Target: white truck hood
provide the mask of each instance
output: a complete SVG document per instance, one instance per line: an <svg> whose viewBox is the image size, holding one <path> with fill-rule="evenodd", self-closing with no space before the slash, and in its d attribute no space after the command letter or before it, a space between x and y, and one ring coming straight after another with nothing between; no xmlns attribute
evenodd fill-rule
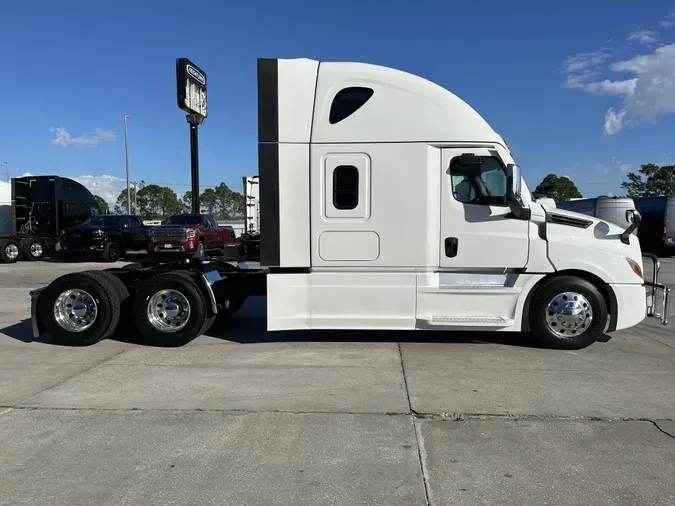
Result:
<svg viewBox="0 0 675 506"><path fill-rule="evenodd" d="M579 213L543 205L546 215L546 235L550 242L566 244L570 247L570 254L574 254L572 248L585 248L598 250L625 256L641 264L641 252L638 239L633 233L629 237L630 244L624 244L619 237L625 229L615 224Z"/></svg>

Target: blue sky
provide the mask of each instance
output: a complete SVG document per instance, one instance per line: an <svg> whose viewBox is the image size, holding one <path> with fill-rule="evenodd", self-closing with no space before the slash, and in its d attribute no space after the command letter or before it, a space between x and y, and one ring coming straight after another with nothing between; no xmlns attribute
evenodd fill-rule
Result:
<svg viewBox="0 0 675 506"><path fill-rule="evenodd" d="M169 185L181 194L190 184L188 126L175 101L175 57L187 56L208 73L209 85L209 116L200 129L201 184L215 185L222 181L239 190L242 176L257 173L256 57L301 57L337 61L363 61L396 67L431 79L469 102L508 141L532 188L549 172L570 176L586 196L619 192L627 170L636 170L642 162L671 163L675 160L675 12L670 1L628 2L573 0L560 4L520 0L472 2L411 1L230 1L117 0L113 2L23 0L6 0L0 4L2 27L0 53L5 71L1 74L0 161L8 160L13 175L50 173L78 178L107 199L113 199L125 183L123 115L128 114L131 178Z"/></svg>

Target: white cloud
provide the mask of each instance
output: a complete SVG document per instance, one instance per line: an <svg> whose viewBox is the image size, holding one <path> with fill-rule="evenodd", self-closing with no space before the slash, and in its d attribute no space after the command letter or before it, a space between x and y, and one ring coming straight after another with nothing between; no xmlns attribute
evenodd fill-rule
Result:
<svg viewBox="0 0 675 506"><path fill-rule="evenodd" d="M605 115L604 130L607 135L615 135L628 125L633 124L650 122L661 116L675 113L675 43L658 47L648 54L637 55L629 59L610 63L608 69L603 68L610 55L607 49L568 57L563 63L563 70L566 77L562 87L580 89L595 95L622 97L622 103L609 108ZM607 79L601 80L597 79L603 72L609 70L614 72L632 74L631 78L616 80Z"/></svg>
<svg viewBox="0 0 675 506"><path fill-rule="evenodd" d="M667 28L675 26L675 10L671 10L671 12L659 23L661 27Z"/></svg>
<svg viewBox="0 0 675 506"><path fill-rule="evenodd" d="M85 132L82 136L74 137L62 127L57 127L59 128L49 130L56 133L55 138L51 140L51 144L59 145L63 147L66 147L70 145L77 146L90 146L98 144L101 140L112 140L116 138L116 135L114 131L97 128L93 132Z"/></svg>
<svg viewBox="0 0 675 506"><path fill-rule="evenodd" d="M652 44L657 42L657 37L658 33L652 30L647 30L637 29L630 33L627 40L630 42L637 42L643 44Z"/></svg>
<svg viewBox="0 0 675 506"><path fill-rule="evenodd" d="M90 175L83 175L70 178L82 184L94 194L100 196L109 204L112 209L122 189L126 188L126 179L108 175L102 175L98 176Z"/></svg>
<svg viewBox="0 0 675 506"><path fill-rule="evenodd" d="M604 130L607 135L613 135L619 132L623 127L624 119L626 115L626 111L624 110L616 112L614 108L609 108L605 116Z"/></svg>
<svg viewBox="0 0 675 506"><path fill-rule="evenodd" d="M632 165L630 164L621 164L620 169L623 172L629 171L632 169Z"/></svg>
<svg viewBox="0 0 675 506"><path fill-rule="evenodd" d="M585 84L584 89L592 94L601 95L628 95L633 93L637 80L635 77L634 79L630 79L621 81L611 81L607 79L599 82L592 82Z"/></svg>
<svg viewBox="0 0 675 506"><path fill-rule="evenodd" d="M29 172L26 172L22 174L18 177L32 177L35 175Z"/></svg>

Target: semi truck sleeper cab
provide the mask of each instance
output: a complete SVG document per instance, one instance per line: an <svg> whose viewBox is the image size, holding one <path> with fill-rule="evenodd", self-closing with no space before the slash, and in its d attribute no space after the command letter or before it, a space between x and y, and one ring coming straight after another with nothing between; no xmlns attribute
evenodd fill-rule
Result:
<svg viewBox="0 0 675 506"><path fill-rule="evenodd" d="M267 330L342 329L531 331L542 343L553 348L574 349L590 345L604 333L635 326L649 314L667 321L669 288L658 282L658 260L654 256L655 276L650 282L643 279L643 256L633 231L641 219L636 211L627 229L595 218L535 203L507 144L472 107L447 90L420 77L386 67L362 63L319 62L307 59L258 59L259 172L261 271L228 265L222 258L210 257L140 269L79 274L78 281L66 277L32 293L34 333L48 332L72 343L89 343L111 335L120 318L100 314L102 293L115 292L113 305L130 304L136 328L146 336L188 340L206 331L218 314L231 315L249 295L267 293ZM417 241L402 240L400 230L419 230Z"/></svg>

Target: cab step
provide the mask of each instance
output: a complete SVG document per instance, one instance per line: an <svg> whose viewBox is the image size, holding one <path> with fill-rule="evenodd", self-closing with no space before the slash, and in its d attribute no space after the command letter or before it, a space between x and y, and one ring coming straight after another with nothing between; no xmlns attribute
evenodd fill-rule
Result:
<svg viewBox="0 0 675 506"><path fill-rule="evenodd" d="M464 327L468 326L473 327L506 327L513 326L515 322L512 319L494 316L434 316L429 320L424 320L426 324L439 327L454 327L459 326Z"/></svg>

